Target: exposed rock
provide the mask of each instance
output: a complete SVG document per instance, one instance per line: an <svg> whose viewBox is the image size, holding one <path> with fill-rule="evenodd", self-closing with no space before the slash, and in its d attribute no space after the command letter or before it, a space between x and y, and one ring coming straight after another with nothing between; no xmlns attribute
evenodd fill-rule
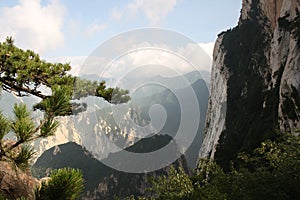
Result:
<svg viewBox="0 0 300 200"><path fill-rule="evenodd" d="M274 30L278 23L278 18L279 18L284 0L260 0L260 4L258 5L260 8L263 15L266 16L271 24L271 26ZM251 18L251 14L250 13L253 8L253 4L256 4L257 0L243 0L242 4L242 8L240 20L240 23L245 20Z"/></svg>
<svg viewBox="0 0 300 200"><path fill-rule="evenodd" d="M25 197L30 199L34 199L34 191L35 187L39 185L39 181L32 176L30 170L22 171L15 166L10 161L6 161L2 160L4 161L0 161L0 198L2 194L2 196L9 199L16 199L20 197ZM11 146L15 144L15 141L9 140L3 140L2 143L3 148L6 148ZM20 152L21 148L20 146L13 149L12 153L17 155Z"/></svg>
<svg viewBox="0 0 300 200"><path fill-rule="evenodd" d="M6 198L11 199L16 199L22 197L26 197L30 199L34 199L34 189L39 185L39 181L33 177L31 175L29 172L27 173L20 171L15 171L12 167L10 163L6 162L0 162L0 194Z"/></svg>
<svg viewBox="0 0 300 200"><path fill-rule="evenodd" d="M112 153L129 146L135 143L138 139L155 132L175 136L178 130L181 118L181 107L178 103L177 97L174 96L173 92L182 96L186 99L182 102L185 108L194 110L195 106L200 107L200 118L198 126L197 134L192 143L188 149L182 148L181 150L186 152L186 157L190 168L195 168L198 158L199 150L201 146L206 114L208 97L208 88L206 83L199 72L193 71L182 76L168 77L153 75L147 80L170 86L170 89L153 87L146 87L134 93L134 97L128 105L116 105L112 106L100 98L88 97L81 99L87 106L87 110L72 116L56 117L60 124L54 136L49 137L36 140L32 144L36 152L34 162L46 150L58 145L70 142L74 142L85 147L93 156L99 160L107 157L109 153ZM40 100L32 97L17 97L7 92L3 92L0 103L0 107L3 108L3 113L9 117L13 117L12 104L24 102L30 108ZM156 130L150 122L149 111L151 107L156 104L160 104L165 108L167 115L166 123L161 127ZM194 90L199 105L191 105L188 93L190 86ZM43 113L39 111L32 112L33 117L38 123ZM192 126L186 126L185 134L194 135L194 131L190 130ZM162 114L156 114L152 119L158 119L158 121L162 118ZM123 110L124 106L127 111L116 118L120 110ZM144 78L139 77L140 84L145 82ZM136 80L130 80L132 84L136 84ZM206 74L207 79L210 74Z"/></svg>
<svg viewBox="0 0 300 200"><path fill-rule="evenodd" d="M205 137L200 156L205 157L214 157L218 163L226 167L231 159L235 157L237 152L244 151L250 151L257 147L263 140L274 137L276 130L295 133L300 127L300 13L300 0L243 0L243 5L238 26L233 29L219 35L214 52L214 61L211 79L211 93L209 104ZM222 117L221 108L225 101L227 104L225 113Z"/></svg>
<svg viewBox="0 0 300 200"><path fill-rule="evenodd" d="M211 75L213 81L214 79L214 84L211 85L210 90L210 98L209 98L207 115L205 132L207 133L204 139L202 144L200 157L213 157L215 152L216 146L221 133L225 128L226 105L227 97L227 88L223 86L225 86L229 75L228 72L222 72L224 61L225 56L224 51L220 46L223 38L221 35L216 42L214 50L214 54L213 61L214 59Z"/></svg>

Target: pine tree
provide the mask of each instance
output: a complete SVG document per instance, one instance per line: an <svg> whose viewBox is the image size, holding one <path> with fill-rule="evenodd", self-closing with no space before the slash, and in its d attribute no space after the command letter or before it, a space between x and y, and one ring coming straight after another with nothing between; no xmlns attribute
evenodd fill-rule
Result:
<svg viewBox="0 0 300 200"><path fill-rule="evenodd" d="M52 171L50 178L51 178L48 182L44 181L41 186L41 187L36 190L36 196L35 194L37 200L74 200L79 199L83 191L84 180L83 179L82 172L79 170L67 168L62 168L64 169L60 169Z"/></svg>
<svg viewBox="0 0 300 200"><path fill-rule="evenodd" d="M41 101L33 107L43 111L43 117L37 126L31 116L31 111L23 104L13 106L14 119L8 119L0 112L0 161L7 161L12 163L17 167L21 169L27 169L29 165L30 160L34 154L33 149L28 144L33 141L40 138L45 138L54 135L59 123L55 118L58 116L71 115L82 111L82 106L71 101L82 98L90 95L100 97L113 104L124 103L130 101L129 91L118 88L107 88L104 81L96 82L85 80L69 75L68 72L71 68L70 64L54 63L47 62L41 59L39 55L29 49L25 51L15 46L12 38L8 37L5 42L0 43L0 85L1 89L20 97L33 95L32 96L40 97ZM3 139L9 132L13 132L18 140L14 142ZM44 92L39 88L46 87L52 90L50 94Z"/></svg>

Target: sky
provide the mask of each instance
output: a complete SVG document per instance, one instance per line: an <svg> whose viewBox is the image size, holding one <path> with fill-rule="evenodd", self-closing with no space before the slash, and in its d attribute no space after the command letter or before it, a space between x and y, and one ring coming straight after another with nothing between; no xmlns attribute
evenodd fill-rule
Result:
<svg viewBox="0 0 300 200"><path fill-rule="evenodd" d="M240 14L241 4L241 0L140 0L90 0L86 1L80 0L0 0L0 41L4 41L7 36L13 36L16 46L26 49L31 49L40 54L43 59L49 60L55 62L69 62L77 67L82 64L83 60L102 44L109 40L113 37L130 31L150 27L171 30L185 36L201 46L208 54L211 57L214 42L220 32L236 26Z"/></svg>

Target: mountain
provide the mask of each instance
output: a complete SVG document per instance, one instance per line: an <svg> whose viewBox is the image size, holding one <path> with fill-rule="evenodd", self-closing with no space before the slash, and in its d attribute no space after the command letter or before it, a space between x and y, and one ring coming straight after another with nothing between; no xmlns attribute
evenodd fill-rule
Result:
<svg viewBox="0 0 300 200"><path fill-rule="evenodd" d="M188 164L191 169L195 168L198 157L199 150L201 146L208 98L208 83L203 80L205 72L198 72L194 71L189 73L178 76L168 77L149 73L146 80L139 76L131 80L132 85L150 82L151 83L137 90L132 90L132 99L128 104L116 105L111 105L100 98L94 97L87 97L80 100L79 102L87 104L87 111L71 116L56 117L60 124L54 136L34 141L32 145L36 151L36 156L33 162L46 150L57 145L69 142L74 142L86 148L93 156L99 160L106 158L110 153L119 151L137 142L139 139L152 134L168 134L174 137L178 131L181 120L182 113L181 108L183 107L189 110L194 110L194 106L200 108L200 120L197 121L198 130L193 130L192 124L185 127L183 134L188 138L197 132L189 149L185 147L179 147L181 152L185 152ZM0 101L0 107L7 116L12 117L12 107L14 103L25 103L30 108L40 100L31 96L21 98L3 91ZM31 114L37 122L43 114L39 111L35 111ZM158 127L157 122L164 122L163 116L160 111L166 112L166 120L162 127ZM196 103L191 103L190 92L195 91ZM90 75L84 77L95 80L98 77ZM157 105L162 106L159 112L156 111ZM178 101L177 96L182 97L182 102ZM194 119L190 119L185 123L191 123ZM152 118L150 116L151 112Z"/></svg>
<svg viewBox="0 0 300 200"><path fill-rule="evenodd" d="M75 142L86 147L97 159L102 159L106 157L110 152L114 152L119 149L113 147L111 143L116 143L121 149L135 142L135 129L129 129L130 124L127 124L128 126L122 129L118 128L116 124L113 119L112 113L104 109L99 109L101 110L83 112L73 116L58 117L57 120L61 123L57 130L55 136L50 137L34 141L33 145L36 151L38 156L40 155L46 150L54 146L64 143L71 142ZM125 120L131 116L126 112L122 119Z"/></svg>
<svg viewBox="0 0 300 200"><path fill-rule="evenodd" d="M42 178L48 175L49 169L57 169L65 167L69 167L78 169L82 170L85 181L85 191L91 190L97 186L99 182L105 175L103 169L107 170L103 164L92 156L93 155L81 146L73 142L68 143L53 147L47 150L38 158L36 162L32 167L32 171L34 176L38 178Z"/></svg>
<svg viewBox="0 0 300 200"><path fill-rule="evenodd" d="M215 45L210 86L210 95L207 115L205 136L201 151L200 157L212 157L224 168L229 167L230 160L234 159L237 153L243 151L250 152L259 145L262 141L276 137L276 131L296 133L300 127L300 27L300 0L243 0L241 15L238 26L219 34Z"/></svg>
<svg viewBox="0 0 300 200"><path fill-rule="evenodd" d="M121 148L125 148L136 141L135 135L137 131L133 128L131 128L131 124L127 123L125 128L121 130L117 126L116 122L114 120L108 103L99 98L92 97L82 98L81 101L87 103L88 107L88 111L71 116L56 117L60 124L55 135L47 138L38 139L31 144L34 148L36 152L34 161L46 150L54 146L70 142L75 142L88 148L96 158L101 159L105 158L111 152L116 152L119 148L115 148L106 141L109 134L109 141L110 141L116 144ZM30 108L40 100L32 96L20 98L4 91L1 95L0 100L0 107L5 116L12 118L13 114L12 110L15 103L25 103ZM38 111L34 111L32 114L33 118L38 122L42 116L42 112ZM128 111L122 117L123 120L129 122L130 115ZM14 139L13 134L8 134L7 138Z"/></svg>
<svg viewBox="0 0 300 200"><path fill-rule="evenodd" d="M142 98L134 98L132 101L132 105L133 109L139 112L142 119L144 119L146 122L151 120L149 115L149 111L151 107L158 104L162 106L166 113L166 118L165 122L161 128L158 128L158 134L166 134L172 136L173 138L180 133L179 127L181 123L185 123L186 125L183 131L186 139L194 139L188 149L181 149L181 151L185 151L185 154L189 168L194 169L198 160L199 155L199 151L202 143L202 139L205 123L205 119L207 108L208 96L209 96L207 84L204 80L200 79L193 79L197 81L195 81L188 87L171 90L167 89L152 95L151 97L145 97L144 93L141 91L139 95L144 97ZM195 119L189 119L185 121L183 119L182 109L190 110L194 110L196 106L199 108L199 120ZM160 112L155 113L150 117L158 121L164 121L163 116ZM190 88L195 92L197 102L195 104L190 98ZM198 127L196 131L195 137L193 137L194 131L194 121L196 121ZM186 76L194 77L195 73L191 73ZM178 101L178 97L183 97L183 100L180 102ZM180 82L179 78L176 79Z"/></svg>
<svg viewBox="0 0 300 200"><path fill-rule="evenodd" d="M52 148L44 152L38 159L32 168L33 174L39 178L46 176L50 169L54 169L66 167L70 167L80 169L82 170L85 181L85 199L113 199L114 196L122 197L133 194L138 195L144 195L146 186L149 184L147 177L158 176L156 175L168 174L169 166L163 168L159 170L147 173L128 173L119 171L111 168L103 164L106 161L101 162L94 158L91 153L76 143L71 142L64 144ZM142 139L132 146L130 146L124 150L137 153L142 153L151 152L161 148L170 143L173 149L172 153L176 154L180 153L175 143L170 136L164 135L154 135L154 136ZM172 164L176 167L181 167L187 171L188 171L184 156L179 156L179 159ZM114 162L118 162L120 156L122 156L122 152L117 152L109 155L105 160L111 160ZM129 159L127 164L133 164ZM127 163L121 163L125 165Z"/></svg>
<svg viewBox="0 0 300 200"><path fill-rule="evenodd" d="M153 133L168 134L172 136L176 136L181 119L181 106L191 110L193 106L201 107L200 119L198 124L199 128L197 132L197 136L188 154L187 158L190 168L195 168L199 150L201 144L204 125L204 118L207 107L208 95L208 84L204 81L201 73L195 71L180 76L168 77L161 76L156 73L149 73L146 80L137 75L135 79L130 80L132 85L150 82L151 83L137 90L132 90L132 99L128 104L116 105L111 105L100 98L94 97L85 97L78 102L87 104L87 111L71 116L56 117L60 124L54 136L34 141L32 145L36 151L36 157L34 161L46 150L54 146L70 142L74 142L85 147L89 151L99 160L106 158L109 153L116 152L129 146L136 142L141 138ZM7 116L12 117L12 107L14 103L26 103L29 108L39 101L39 98L29 97L17 97L7 92L3 92L0 101L0 107ZM158 121L163 115L155 111L152 120L149 114L154 105L161 105L166 112L167 116L166 121L163 127L157 127L155 123L151 123L151 120ZM189 88L195 92L197 103L193 105L188 102L190 101ZM33 118L38 121L43 114L38 111L33 111ZM187 136L192 134L191 128L187 126L185 130ZM181 104L177 100L176 94L183 97ZM84 77L94 80L98 78L91 75ZM182 152L187 150L181 147Z"/></svg>
<svg viewBox="0 0 300 200"><path fill-rule="evenodd" d="M124 172L116 170L111 170L101 183L99 185L94 192L94 195L90 195L91 199L111 199L115 196L122 198L122 197L130 195L138 196L145 195L146 191L144 189L150 186L149 181L149 177L156 177L162 175L167 175L172 164L175 168L182 167L186 173L190 173L186 161L185 156L181 155L181 154L175 141L170 136L166 135L155 135L150 137L141 139L141 140L132 146L120 152L112 154L106 159L101 162L108 163L113 163L116 165L121 165L125 168L133 167L137 166L139 167L144 166L145 173L132 173ZM135 153L149 153L165 147L168 143L170 146L167 152L169 154L162 154L159 156L165 160L160 163L155 162L155 160L150 157L147 160L146 158L142 164L134 160L125 158L123 153L127 151ZM165 165L165 167L160 167L156 166L159 170L148 172L147 166L151 170L151 165L155 164ZM168 159L173 157L178 157L178 159L173 162L169 162Z"/></svg>

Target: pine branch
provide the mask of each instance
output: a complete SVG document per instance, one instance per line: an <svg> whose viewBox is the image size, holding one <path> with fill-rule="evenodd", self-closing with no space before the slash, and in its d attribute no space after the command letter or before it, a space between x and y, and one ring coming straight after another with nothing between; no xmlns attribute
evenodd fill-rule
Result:
<svg viewBox="0 0 300 200"><path fill-rule="evenodd" d="M43 95L40 91L34 90L32 90L26 87L17 85L12 81L8 80L5 78L0 77L0 82L4 83L3 84L3 86L2 86L4 90L10 92L12 91L20 94L17 96L23 96L19 93L21 92L25 92L41 98L44 99L48 97L49 96Z"/></svg>

